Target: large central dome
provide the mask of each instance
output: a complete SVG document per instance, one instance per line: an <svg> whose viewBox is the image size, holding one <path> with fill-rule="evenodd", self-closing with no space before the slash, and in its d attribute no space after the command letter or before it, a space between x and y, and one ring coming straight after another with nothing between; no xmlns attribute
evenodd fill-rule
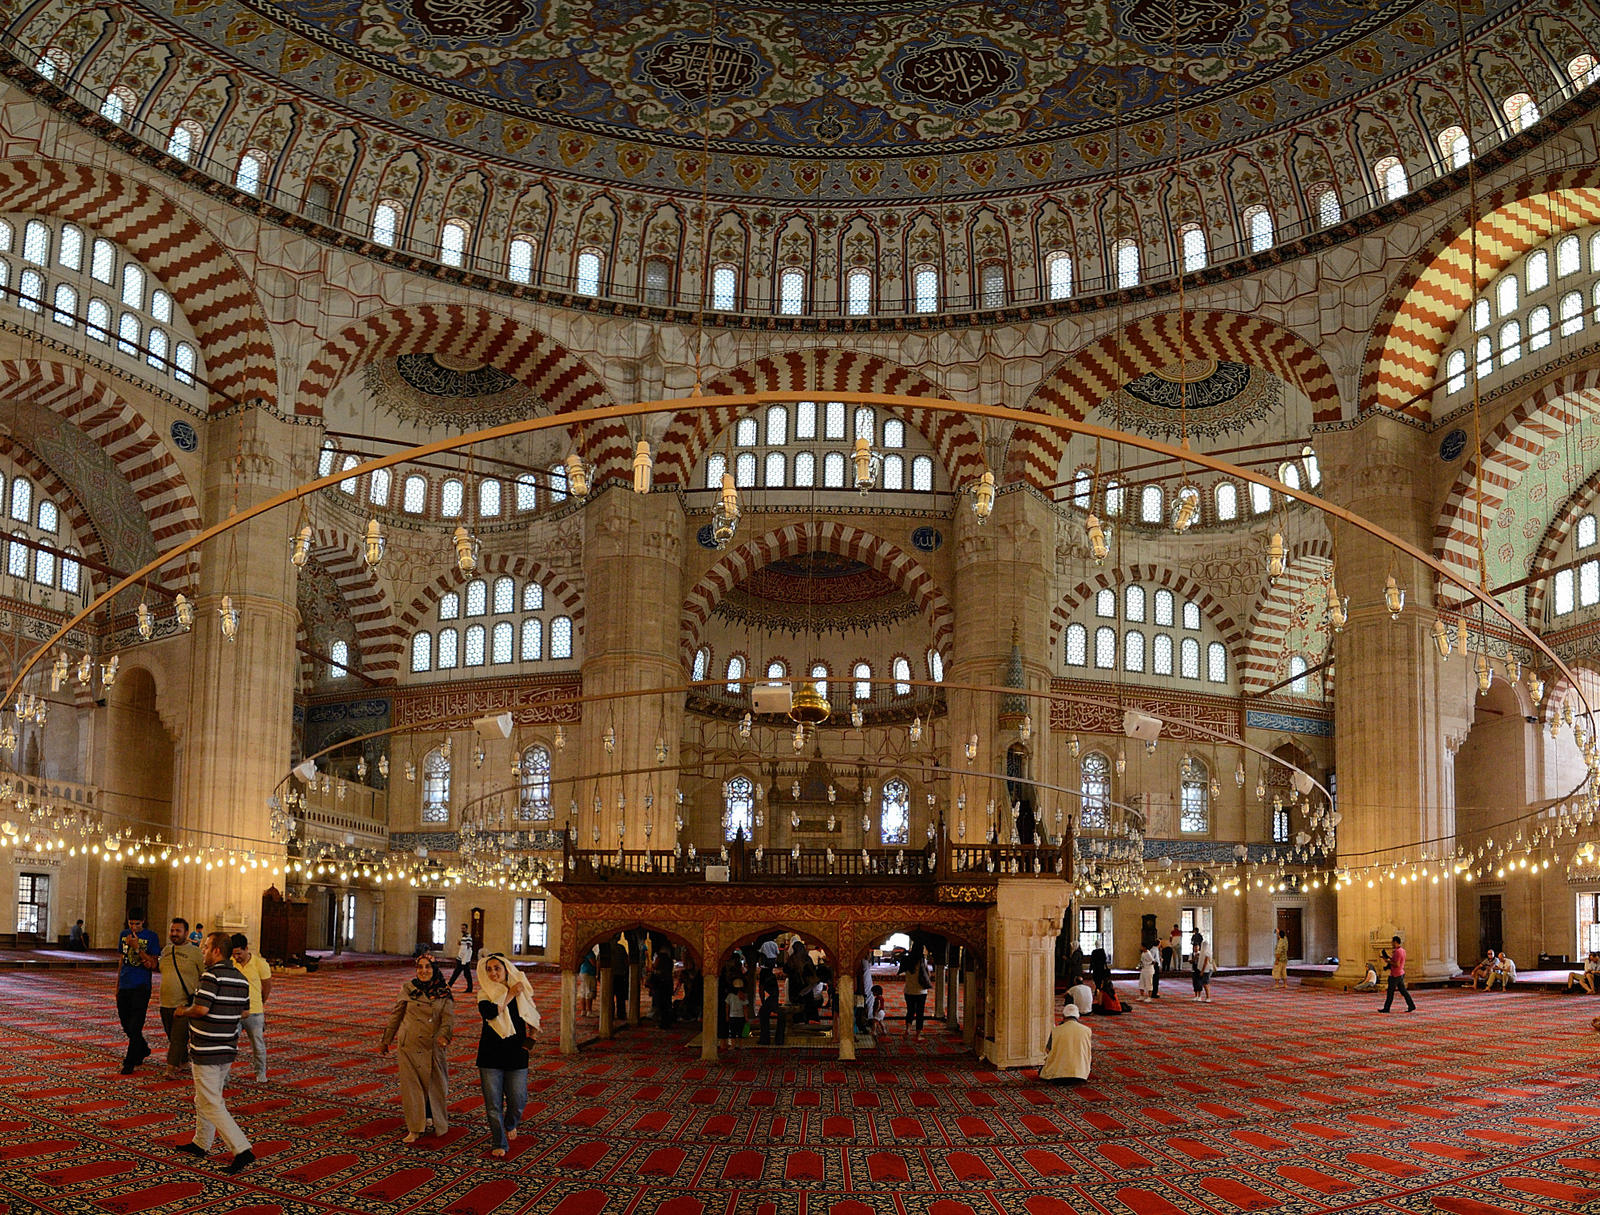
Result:
<svg viewBox="0 0 1600 1215"><path fill-rule="evenodd" d="M669 189L699 188L709 110L713 188L723 193L800 197L922 195L936 188L1007 190L1112 170L1117 150L1108 134L1120 116L1130 129L1119 150L1125 167L1173 155L1171 101L1180 91L1190 146L1241 139L1332 109L1452 47L1454 6L1422 0L1380 6L1336 0L1135 0L1109 9L1103 0L1015 0L962 4L908 2L687 4L616 0L578 6L549 0L141 0L145 7L232 58L327 103L471 153L554 165L583 176ZM1492 22L1515 7L1515 0L1469 4L1469 21Z"/></svg>

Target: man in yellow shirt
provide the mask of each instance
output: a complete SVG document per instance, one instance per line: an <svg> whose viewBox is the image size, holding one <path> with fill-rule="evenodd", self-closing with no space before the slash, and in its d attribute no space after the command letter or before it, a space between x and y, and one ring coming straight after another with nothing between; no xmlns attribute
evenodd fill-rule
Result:
<svg viewBox="0 0 1600 1215"><path fill-rule="evenodd" d="M233 963L238 972L247 980L249 987L248 1012L241 1018L240 1027L250 1043L255 1062L255 1081L266 1082L266 1050L264 1036L264 1003L270 996L272 985L272 974L270 966L265 960L250 951L247 936L237 933L231 937Z"/></svg>

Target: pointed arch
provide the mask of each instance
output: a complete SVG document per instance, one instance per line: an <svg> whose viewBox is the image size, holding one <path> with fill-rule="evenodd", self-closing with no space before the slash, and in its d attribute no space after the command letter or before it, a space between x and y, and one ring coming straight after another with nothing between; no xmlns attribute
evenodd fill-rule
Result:
<svg viewBox="0 0 1600 1215"><path fill-rule="evenodd" d="M1525 178L1480 201L1477 228L1477 282L1472 281L1473 240L1465 212L1454 216L1415 255L1400 274L1370 333L1359 391L1360 411L1383 408L1428 421L1432 415L1431 393L1447 343L1478 291L1516 258L1543 243L1553 234L1600 222L1600 168L1590 167Z"/></svg>
<svg viewBox="0 0 1600 1215"><path fill-rule="evenodd" d="M1164 587L1197 604L1218 630L1234 656L1242 651L1244 634L1224 605L1203 586L1184 575L1167 567L1150 564L1134 564L1099 571L1064 594L1052 611L1050 625L1050 653L1058 653L1061 645L1062 633L1076 608L1103 589L1118 589L1124 585L1136 583L1149 588Z"/></svg>
<svg viewBox="0 0 1600 1215"><path fill-rule="evenodd" d="M314 530L312 540L312 554L330 574L339 588L355 630L360 659L359 670L380 682L393 682L400 672L405 637L398 626L388 590L366 563L359 538L339 528L326 526Z"/></svg>
<svg viewBox="0 0 1600 1215"><path fill-rule="evenodd" d="M485 553L480 560L477 571L471 576L462 575L454 566L429 582L400 614L401 636L406 638L429 622L441 596L473 580L507 573L522 581L531 579L540 583L566 614L572 617L575 632L581 636L583 631L584 611L581 593L568 582L541 563L522 556L499 553Z"/></svg>
<svg viewBox="0 0 1600 1215"><path fill-rule="evenodd" d="M117 243L146 267L175 298L199 339L210 385L235 399L279 406L276 360L265 314L250 282L231 254L201 223L155 189L112 172L89 166L42 160L0 160L0 212L30 212L74 221ZM222 409L229 403L213 398L211 408ZM309 403L320 401L320 396L302 399ZM316 407L302 412L321 413Z"/></svg>
<svg viewBox="0 0 1600 1215"><path fill-rule="evenodd" d="M744 543L703 573L684 601L680 623L680 650L686 671L692 669L693 655L712 611L731 589L774 560L806 552L829 552L865 563L893 580L917 603L927 621L934 646L947 651L953 631L953 612L947 596L920 562L888 540L852 526L831 522L791 524Z"/></svg>
<svg viewBox="0 0 1600 1215"><path fill-rule="evenodd" d="M704 388L705 395L758 393L764 391L816 391L821 398L831 391L855 391L917 396L945 396L943 390L916 371L872 355L850 350L809 348L755 359L711 380ZM726 407L678 413L668 424L656 458L656 479L689 486L694 468L714 439L745 411ZM957 412L894 408L893 412L926 436L943 462L953 486L978 477L984 465L981 444L971 422Z"/></svg>
<svg viewBox="0 0 1600 1215"><path fill-rule="evenodd" d="M1249 636L1237 664L1242 693L1258 692L1281 680L1280 668L1286 642L1302 604L1311 588L1326 578L1331 567L1331 545L1326 541L1315 541L1297 546L1294 552L1286 554L1285 574L1272 581L1259 598L1252 618ZM1326 614L1326 600L1308 623L1319 622Z"/></svg>
<svg viewBox="0 0 1600 1215"><path fill-rule="evenodd" d="M1215 358L1241 363L1267 371L1299 389L1311 403L1314 422L1338 420L1342 409L1332 371L1320 353L1294 331L1261 317L1232 312L1210 311L1190 314L1186 329L1180 327L1178 312L1167 312L1139 318L1101 337L1064 359L1035 390L1026 407L1036 412L1083 421L1094 407L1132 379L1180 362L1181 358ZM1066 436L1049 428L1018 425L1007 453L1005 481L1047 486L1057 481Z"/></svg>

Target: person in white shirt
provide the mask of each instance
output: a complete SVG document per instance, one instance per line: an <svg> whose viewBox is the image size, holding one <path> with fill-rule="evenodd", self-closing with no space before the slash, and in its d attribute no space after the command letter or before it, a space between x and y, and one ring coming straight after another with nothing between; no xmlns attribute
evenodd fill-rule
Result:
<svg viewBox="0 0 1600 1215"><path fill-rule="evenodd" d="M1139 991L1138 1002L1147 1002L1156 997L1153 994L1153 986L1160 961L1158 948L1154 943L1141 952L1139 959L1140 966L1139 975Z"/></svg>
<svg viewBox="0 0 1600 1215"><path fill-rule="evenodd" d="M1053 1027L1046 1059L1039 1071L1039 1078L1044 1081L1065 1082L1080 1082L1089 1079L1092 1063L1092 1030L1081 1022L1077 1004L1067 1001L1062 1010L1064 1020Z"/></svg>
<svg viewBox="0 0 1600 1215"><path fill-rule="evenodd" d="M1583 970L1568 972L1566 990L1570 992L1575 985L1588 994L1595 994L1596 975L1600 972L1600 952L1590 951L1585 960Z"/></svg>
<svg viewBox="0 0 1600 1215"><path fill-rule="evenodd" d="M1500 983L1502 990L1508 991L1516 979L1517 969L1515 963L1503 950L1498 956L1494 969L1490 976L1487 990L1492 990L1496 982Z"/></svg>
<svg viewBox="0 0 1600 1215"><path fill-rule="evenodd" d="M1093 1004L1093 990L1086 980L1080 978L1077 984L1068 989L1067 995L1077 1009L1079 1014L1085 1016L1089 1015Z"/></svg>
<svg viewBox="0 0 1600 1215"><path fill-rule="evenodd" d="M475 950L475 943L467 923L462 923L455 964L447 985L452 990L457 976L466 975L466 993L471 994L473 990L472 983L473 972L471 966Z"/></svg>

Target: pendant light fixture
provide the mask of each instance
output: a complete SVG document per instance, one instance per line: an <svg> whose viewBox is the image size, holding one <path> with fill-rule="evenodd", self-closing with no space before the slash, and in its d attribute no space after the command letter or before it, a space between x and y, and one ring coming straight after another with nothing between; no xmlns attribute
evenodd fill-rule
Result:
<svg viewBox="0 0 1600 1215"><path fill-rule="evenodd" d="M653 486L653 461L648 441L642 438L637 442L633 462L633 491L642 495L650 493Z"/></svg>

